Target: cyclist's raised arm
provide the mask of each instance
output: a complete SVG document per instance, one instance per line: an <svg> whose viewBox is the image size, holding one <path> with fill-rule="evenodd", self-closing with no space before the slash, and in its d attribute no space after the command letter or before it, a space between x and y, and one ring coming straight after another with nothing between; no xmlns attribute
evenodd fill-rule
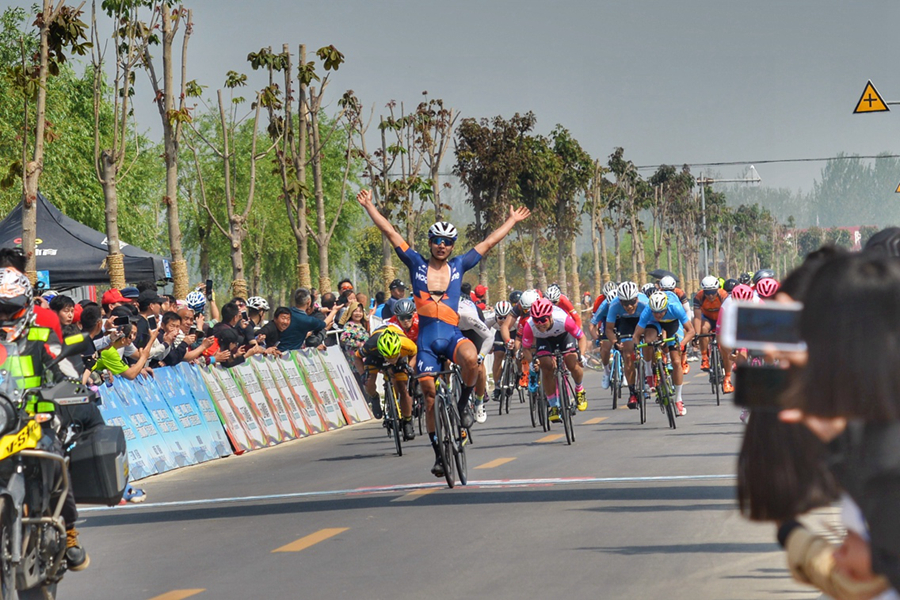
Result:
<svg viewBox="0 0 900 600"><path fill-rule="evenodd" d="M695 335L695 330L691 322L689 321L683 325L685 334L682 344L685 346L691 342Z"/></svg>
<svg viewBox="0 0 900 600"><path fill-rule="evenodd" d="M483 241L475 246L475 250L482 256L483 256L509 233L517 223L527 218L531 213L527 208L523 207L516 209L510 206L510 213L508 218L499 228L494 231Z"/></svg>
<svg viewBox="0 0 900 600"><path fill-rule="evenodd" d="M405 246L405 241L386 218L379 212L373 203L371 191L367 189L363 189L357 195L357 201L366 211L376 227L384 233L394 248Z"/></svg>

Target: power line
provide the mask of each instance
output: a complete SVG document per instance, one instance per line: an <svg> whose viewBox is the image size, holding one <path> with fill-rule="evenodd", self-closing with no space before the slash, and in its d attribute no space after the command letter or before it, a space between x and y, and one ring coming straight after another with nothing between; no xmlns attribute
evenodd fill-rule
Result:
<svg viewBox="0 0 900 600"><path fill-rule="evenodd" d="M766 164L793 163L814 162L826 162L855 159L873 159L900 158L899 154L881 154L877 155L867 155L863 156L855 155L840 156L836 157L816 158L773 159L769 160L745 161L731 161L700 163L687 163L688 167L732 166ZM664 165L646 165L635 167L639 170L656 169Z"/></svg>

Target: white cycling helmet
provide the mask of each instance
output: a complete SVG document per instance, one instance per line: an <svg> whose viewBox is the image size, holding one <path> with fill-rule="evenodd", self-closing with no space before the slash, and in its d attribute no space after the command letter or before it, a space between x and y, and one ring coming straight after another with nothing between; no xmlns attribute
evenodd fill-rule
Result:
<svg viewBox="0 0 900 600"><path fill-rule="evenodd" d="M614 281L610 281L603 285L602 293L609 299L613 299L617 297L618 288L618 284Z"/></svg>
<svg viewBox="0 0 900 600"><path fill-rule="evenodd" d="M671 276L665 276L659 280L659 286L661 290L668 291L674 291L677 285L676 279Z"/></svg>
<svg viewBox="0 0 900 600"><path fill-rule="evenodd" d="M555 304L559 302L561 295L561 290L559 286L554 283L547 287L545 297Z"/></svg>
<svg viewBox="0 0 900 600"><path fill-rule="evenodd" d="M668 295L662 291L656 291L649 298L649 306L652 312L662 312L666 311L668 304Z"/></svg>
<svg viewBox="0 0 900 600"><path fill-rule="evenodd" d="M495 306L495 312L498 317L505 317L509 315L512 310L512 306L509 302L505 301L498 301Z"/></svg>
<svg viewBox="0 0 900 600"><path fill-rule="evenodd" d="M259 312L268 311L270 308L268 302L263 298L258 296L254 296L247 299L246 304L249 307Z"/></svg>
<svg viewBox="0 0 900 600"><path fill-rule="evenodd" d="M202 291L196 290L189 293L185 299L187 307L194 312L201 312L205 309L206 303L206 298Z"/></svg>
<svg viewBox="0 0 900 600"><path fill-rule="evenodd" d="M527 290L523 292L519 300L519 304L526 313L530 311L531 307L534 303L539 297L536 291L532 289L533 290Z"/></svg>
<svg viewBox="0 0 900 600"><path fill-rule="evenodd" d="M444 221L433 223L428 232L429 240L436 237L446 237L456 241L458 238L458 231L451 223Z"/></svg>
<svg viewBox="0 0 900 600"><path fill-rule="evenodd" d="M618 288L617 295L620 301L630 301L636 299L639 293L639 289L636 283L629 281L627 281L620 284Z"/></svg>
<svg viewBox="0 0 900 600"><path fill-rule="evenodd" d="M703 278L701 282L701 287L704 291L719 290L719 280L714 276L710 275Z"/></svg>
<svg viewBox="0 0 900 600"><path fill-rule="evenodd" d="M657 291L657 286L653 283L646 283L641 288L642 293L643 293L649 297L652 294Z"/></svg>

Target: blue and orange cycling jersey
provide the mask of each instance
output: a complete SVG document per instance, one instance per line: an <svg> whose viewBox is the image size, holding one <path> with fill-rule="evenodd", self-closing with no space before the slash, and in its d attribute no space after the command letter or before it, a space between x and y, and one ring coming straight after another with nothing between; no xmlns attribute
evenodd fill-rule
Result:
<svg viewBox="0 0 900 600"><path fill-rule="evenodd" d="M461 256L451 258L446 262L451 272L446 290L428 290L428 260L405 243L395 248L398 257L409 269L413 297L419 317L419 325L417 365L418 371L422 374L439 370L439 357L443 356L454 361L456 348L462 341L467 341L458 328L459 320L458 308L461 295L462 275L479 263L482 256L474 248ZM441 292L440 298L435 296L432 292Z"/></svg>

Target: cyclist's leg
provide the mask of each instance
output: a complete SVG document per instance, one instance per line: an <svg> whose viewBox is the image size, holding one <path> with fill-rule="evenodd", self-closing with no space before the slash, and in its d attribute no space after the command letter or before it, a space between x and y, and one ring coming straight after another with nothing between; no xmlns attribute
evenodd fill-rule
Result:
<svg viewBox="0 0 900 600"><path fill-rule="evenodd" d="M469 408L469 400L477 382L480 370L478 359L477 350L473 342L457 331L456 338L448 340L447 348L453 351L445 353L452 357L452 361L460 367L460 374L462 385L457 406L463 427L470 428L474 422L474 416Z"/></svg>
<svg viewBox="0 0 900 600"><path fill-rule="evenodd" d="M544 352L538 358L543 390L551 407L555 406L559 407L559 400L556 388L556 383L554 375L554 364L553 357Z"/></svg>
<svg viewBox="0 0 900 600"><path fill-rule="evenodd" d="M643 350L642 357L645 364L645 373L651 388L655 387L653 379L654 375L653 366L652 362L654 353L653 348L648 345ZM659 330L656 324L652 323L647 326L644 332L644 341L648 343L648 344L656 342L659 338Z"/></svg>
<svg viewBox="0 0 900 600"><path fill-rule="evenodd" d="M701 370L709 370L709 338L704 337L699 339L702 358ZM701 315L700 322L700 334L704 335L709 333L711 329L711 321L707 319L704 315Z"/></svg>
<svg viewBox="0 0 900 600"><path fill-rule="evenodd" d="M683 330L677 321L663 324L663 332L666 338L675 337L676 341L667 343L669 350L672 367L672 379L675 390L676 407L680 415L686 415L686 410L684 407L682 394L683 388L684 375L681 366L681 341L684 336Z"/></svg>

